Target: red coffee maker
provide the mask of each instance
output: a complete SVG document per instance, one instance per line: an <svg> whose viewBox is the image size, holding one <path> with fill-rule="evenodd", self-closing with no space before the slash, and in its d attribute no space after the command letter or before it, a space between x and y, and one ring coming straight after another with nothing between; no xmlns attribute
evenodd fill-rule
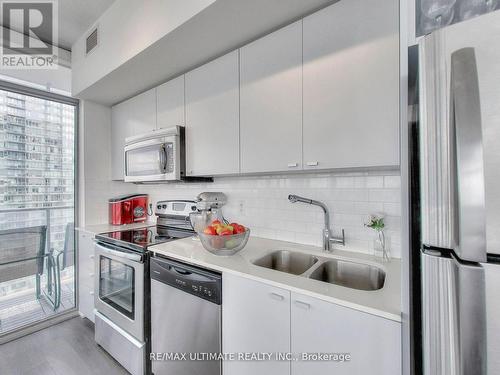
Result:
<svg viewBox="0 0 500 375"><path fill-rule="evenodd" d="M128 224L146 221L147 217L148 194L131 194L108 199L109 213L109 223L112 225L119 225Z"/></svg>

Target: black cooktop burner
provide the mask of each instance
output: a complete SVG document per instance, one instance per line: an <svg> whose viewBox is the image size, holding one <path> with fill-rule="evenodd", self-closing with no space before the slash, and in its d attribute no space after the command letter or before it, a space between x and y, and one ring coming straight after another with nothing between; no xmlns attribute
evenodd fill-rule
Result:
<svg viewBox="0 0 500 375"><path fill-rule="evenodd" d="M182 229L171 227L150 226L148 227L103 233L96 235L96 240L128 248L135 251L144 252L146 251L148 247L178 239L189 237L194 235L194 231L190 230Z"/></svg>

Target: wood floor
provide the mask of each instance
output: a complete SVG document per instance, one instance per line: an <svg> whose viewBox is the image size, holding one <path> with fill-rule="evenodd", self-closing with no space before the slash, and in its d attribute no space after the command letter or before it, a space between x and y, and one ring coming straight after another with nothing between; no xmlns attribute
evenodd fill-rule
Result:
<svg viewBox="0 0 500 375"><path fill-rule="evenodd" d="M118 363L94 342L94 325L88 320L77 317L5 344L0 345L0 374L5 375L114 375L129 374Z"/></svg>

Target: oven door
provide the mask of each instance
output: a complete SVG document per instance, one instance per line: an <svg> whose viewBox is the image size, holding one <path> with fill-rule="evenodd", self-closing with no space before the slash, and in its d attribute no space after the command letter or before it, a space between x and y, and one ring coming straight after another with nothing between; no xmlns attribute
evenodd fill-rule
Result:
<svg viewBox="0 0 500 375"><path fill-rule="evenodd" d="M97 242L95 246L96 276L94 299L96 309L114 323L140 341L144 341L144 264L142 255L113 246Z"/></svg>
<svg viewBox="0 0 500 375"><path fill-rule="evenodd" d="M124 177L125 182L167 181L180 179L180 171L178 166L180 157L180 152L178 144L178 137L173 136L171 137L163 137L127 144L124 149L125 170Z"/></svg>

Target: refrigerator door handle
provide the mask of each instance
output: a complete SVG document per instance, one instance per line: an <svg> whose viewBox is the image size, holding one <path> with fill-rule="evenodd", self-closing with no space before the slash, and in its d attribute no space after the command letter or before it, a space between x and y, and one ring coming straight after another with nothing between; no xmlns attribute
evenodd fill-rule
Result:
<svg viewBox="0 0 500 375"><path fill-rule="evenodd" d="M460 259L475 262L487 262L486 243L485 196L481 113L478 74L477 70L475 53L473 48L462 48L452 53L451 57L450 100L450 113L451 137L451 141L452 162L457 164L451 167L452 179L451 177L453 199L455 203L453 235L456 247L456 251Z"/></svg>
<svg viewBox="0 0 500 375"><path fill-rule="evenodd" d="M486 309L484 268L480 265L466 264L460 262L452 256L442 256L439 251L425 250L422 254L422 269L423 343L424 375L487 375Z"/></svg>

